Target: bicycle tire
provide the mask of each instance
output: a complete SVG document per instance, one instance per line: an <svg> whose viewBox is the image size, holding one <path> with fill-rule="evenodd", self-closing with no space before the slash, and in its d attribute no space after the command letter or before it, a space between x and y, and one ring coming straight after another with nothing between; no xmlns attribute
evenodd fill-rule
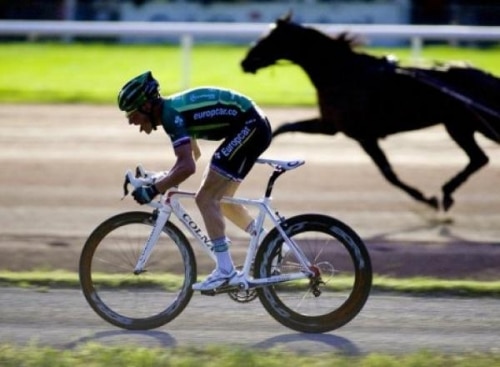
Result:
<svg viewBox="0 0 500 367"><path fill-rule="evenodd" d="M299 246L320 275L322 283L316 282L319 278L285 282L257 289L258 297L268 313L281 324L293 330L309 333L320 333L334 330L348 323L360 312L368 298L372 282L372 270L369 254L361 238L347 225L332 217L314 214L305 214L289 218L281 224L288 236ZM256 256L254 272L254 278L264 278L276 273L284 275L288 272L300 272L300 266L291 250L278 262L284 241L278 230L274 228L264 239Z"/></svg>
<svg viewBox="0 0 500 367"><path fill-rule="evenodd" d="M154 224L153 214L144 212L126 212L112 217L103 222L91 233L82 249L79 266L79 277L82 291L91 308L103 319L116 326L131 330L146 330L159 327L169 322L179 315L189 302L193 293L191 287L196 278L196 262L192 248L185 235L172 222L167 222L154 249L145 267L146 271L140 274L134 274L135 265Z"/></svg>

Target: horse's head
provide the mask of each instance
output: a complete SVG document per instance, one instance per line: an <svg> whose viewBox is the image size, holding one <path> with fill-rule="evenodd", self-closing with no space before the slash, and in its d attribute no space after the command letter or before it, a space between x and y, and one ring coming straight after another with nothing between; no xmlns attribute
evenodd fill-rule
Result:
<svg viewBox="0 0 500 367"><path fill-rule="evenodd" d="M318 65L322 68L328 63L330 68L334 62L342 62L346 65L350 63L345 61L354 55L352 47L360 44L359 40L348 33L342 33L334 38L313 28L300 25L291 21L291 13L288 14L276 20L268 33L257 40L248 51L245 57L240 64L245 72L255 73L259 69L275 64L280 60L287 60L303 67L308 66L308 69L318 69Z"/></svg>
<svg viewBox="0 0 500 367"><path fill-rule="evenodd" d="M300 26L291 22L291 12L285 16L279 19L271 26L271 30L254 43L247 53L246 57L242 60L241 65L245 72L255 73L259 69L275 64L279 59L285 59L293 61L294 54L299 48L296 31Z"/></svg>

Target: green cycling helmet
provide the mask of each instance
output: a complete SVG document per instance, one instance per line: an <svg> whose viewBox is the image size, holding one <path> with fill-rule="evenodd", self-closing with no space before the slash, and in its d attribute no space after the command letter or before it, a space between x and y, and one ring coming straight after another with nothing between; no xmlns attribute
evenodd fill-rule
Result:
<svg viewBox="0 0 500 367"><path fill-rule="evenodd" d="M117 102L120 110L130 113L138 109L147 101L151 101L160 98L159 88L159 84L150 71L148 71L134 78L125 84L118 94Z"/></svg>

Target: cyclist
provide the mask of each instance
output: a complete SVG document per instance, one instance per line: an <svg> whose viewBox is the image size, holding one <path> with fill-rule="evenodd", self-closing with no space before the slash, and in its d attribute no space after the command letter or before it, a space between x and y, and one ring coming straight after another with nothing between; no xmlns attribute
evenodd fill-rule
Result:
<svg viewBox="0 0 500 367"><path fill-rule="evenodd" d="M160 125L171 138L176 161L166 176L153 185L143 186L135 190L132 195L139 204L146 204L153 200L156 196L181 183L196 172L196 161L201 154L195 139L223 141L215 151L196 195L195 200L202 216L216 256L216 267L205 281L193 284L193 290L208 291L229 284L237 274L229 250L230 241L226 235L224 215L238 226L250 233L254 230L254 221L245 207L241 205L220 203L223 196L233 196L261 153L265 152L271 141L271 130L268 120L257 105L249 98L234 91L215 87L205 87L192 89L166 97L160 95L159 83L149 71L134 78L125 84L118 95L118 105L121 111L125 111L129 124L140 126L140 131L149 134Z"/></svg>

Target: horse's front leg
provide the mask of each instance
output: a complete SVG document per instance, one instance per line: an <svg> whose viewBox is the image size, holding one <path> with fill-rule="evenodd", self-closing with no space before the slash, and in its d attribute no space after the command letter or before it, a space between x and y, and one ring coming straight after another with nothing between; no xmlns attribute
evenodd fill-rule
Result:
<svg viewBox="0 0 500 367"><path fill-rule="evenodd" d="M299 132L313 134L318 134L333 135L338 132L333 123L329 123L319 118L312 118L314 119L303 120L295 122L285 123L277 127L273 132L272 136L275 137L278 135L289 132Z"/></svg>
<svg viewBox="0 0 500 367"><path fill-rule="evenodd" d="M466 167L442 186L443 198L443 209L446 211L453 205L454 201L452 197L452 193L467 180L470 176L488 163L489 159L474 139L473 131L466 132L462 131L457 131L453 128L446 126L448 132L452 138L466 153L470 161Z"/></svg>
<svg viewBox="0 0 500 367"><path fill-rule="evenodd" d="M439 207L437 198L435 197L426 198L421 191L404 183L398 178L390 164L385 154L381 149L376 139L372 140L367 140L359 141L362 147L375 163L385 178L392 184L401 189L417 200L425 203L435 209Z"/></svg>

